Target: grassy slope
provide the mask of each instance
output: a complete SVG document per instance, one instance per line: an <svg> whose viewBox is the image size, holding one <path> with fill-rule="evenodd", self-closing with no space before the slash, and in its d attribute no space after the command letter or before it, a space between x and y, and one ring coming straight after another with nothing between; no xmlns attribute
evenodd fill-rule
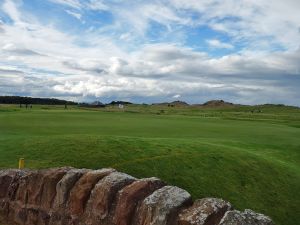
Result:
<svg viewBox="0 0 300 225"><path fill-rule="evenodd" d="M251 208L271 216L277 224L286 225L294 225L300 222L299 209L300 201L299 197L300 183L300 113L298 109L267 106L263 108L263 113L249 113L249 107L218 109L180 108L164 108L155 106L151 107L131 106L127 112L105 112L117 110L113 108L100 111L94 110L79 110L75 108L64 110L57 108L25 110L0 105L0 167L15 167L18 157L25 157L28 167L35 168L70 165L76 167L86 167L90 168L113 167L138 177L157 176L172 184L185 188L196 198L211 196L221 197L232 202L238 209Z"/></svg>

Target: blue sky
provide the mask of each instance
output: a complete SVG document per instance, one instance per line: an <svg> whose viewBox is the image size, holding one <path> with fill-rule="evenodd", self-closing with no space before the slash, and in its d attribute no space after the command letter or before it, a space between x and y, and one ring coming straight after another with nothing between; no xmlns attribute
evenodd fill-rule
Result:
<svg viewBox="0 0 300 225"><path fill-rule="evenodd" d="M39 97L53 97L79 101L88 101L99 100L105 102L113 100L124 100L142 103L181 100L191 103L200 103L213 99L222 99L233 102L246 104L281 103L299 106L300 91L300 1L296 0L258 0L223 1L217 0L162 0L158 1L122 0L0 0L0 95L17 95Z"/></svg>

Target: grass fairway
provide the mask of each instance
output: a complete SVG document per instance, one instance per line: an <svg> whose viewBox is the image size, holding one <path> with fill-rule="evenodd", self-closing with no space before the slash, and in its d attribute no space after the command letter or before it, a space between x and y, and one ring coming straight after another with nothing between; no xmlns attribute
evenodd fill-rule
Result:
<svg viewBox="0 0 300 225"><path fill-rule="evenodd" d="M177 185L187 190L196 198L212 196L219 197L230 201L238 209L250 208L270 216L278 225L299 225L300 217L300 110L295 108L267 106L262 107L262 113L250 113L251 107L242 107L218 109L205 109L193 107L171 108L160 106L131 106L121 112L114 108L95 110L79 109L75 107L65 110L61 107L35 107L31 109L19 109L15 106L0 106L0 168L17 167L18 157L24 157L26 161L26 166L32 168L41 168L59 166L68 166L92 168L112 167L137 177L157 176L173 185Z"/></svg>

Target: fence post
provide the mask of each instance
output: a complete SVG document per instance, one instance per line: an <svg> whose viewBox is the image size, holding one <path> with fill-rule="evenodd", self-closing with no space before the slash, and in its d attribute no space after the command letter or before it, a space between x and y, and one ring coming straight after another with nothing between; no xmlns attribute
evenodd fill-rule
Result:
<svg viewBox="0 0 300 225"><path fill-rule="evenodd" d="M20 158L19 161L19 169L23 169L25 165L25 161L24 158Z"/></svg>

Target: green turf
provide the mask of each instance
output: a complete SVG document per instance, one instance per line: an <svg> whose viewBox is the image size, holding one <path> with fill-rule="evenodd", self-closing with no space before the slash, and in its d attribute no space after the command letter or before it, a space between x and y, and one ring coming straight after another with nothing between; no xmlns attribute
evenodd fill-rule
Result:
<svg viewBox="0 0 300 225"><path fill-rule="evenodd" d="M300 217L300 110L292 107L274 106L260 106L262 113L250 113L258 107L231 107L214 109L194 107L133 106L127 107L122 111L113 107L102 109L80 109L74 106L65 111L62 106L36 106L32 109L20 109L16 106L0 105L0 168L16 167L19 156L26 159L26 166L32 168L41 168L59 166L68 166L92 168L112 167L138 177L157 176L173 185L177 185L187 190L196 198L211 196L220 197L230 201L238 209L250 208L270 216L278 225L299 225Z"/></svg>

